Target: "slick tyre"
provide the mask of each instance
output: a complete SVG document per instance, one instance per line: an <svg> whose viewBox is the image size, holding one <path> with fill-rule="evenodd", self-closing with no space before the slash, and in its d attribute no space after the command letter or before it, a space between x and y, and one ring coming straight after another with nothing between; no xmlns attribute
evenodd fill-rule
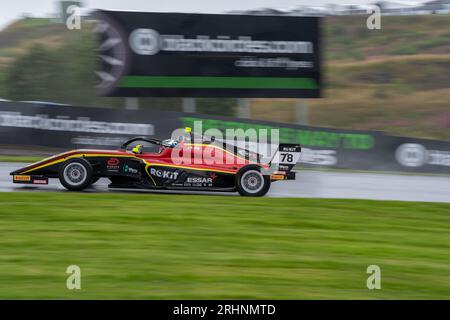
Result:
<svg viewBox="0 0 450 320"><path fill-rule="evenodd" d="M65 162L61 167L59 173L59 179L62 185L67 189L71 191L80 191L84 189L89 186L92 182L93 169L89 162L84 159L78 158L80 159L72 159Z"/></svg>
<svg viewBox="0 0 450 320"><path fill-rule="evenodd" d="M263 196L267 193L270 188L271 181L269 177L262 174L261 172L261 168L257 166L248 166L250 167L245 167L238 172L236 185L238 193L243 196L249 196L258 197Z"/></svg>

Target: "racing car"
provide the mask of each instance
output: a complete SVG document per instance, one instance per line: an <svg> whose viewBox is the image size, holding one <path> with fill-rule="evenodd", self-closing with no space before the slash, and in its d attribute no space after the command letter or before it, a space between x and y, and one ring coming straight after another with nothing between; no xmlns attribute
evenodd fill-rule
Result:
<svg viewBox="0 0 450 320"><path fill-rule="evenodd" d="M12 172L13 183L32 184L36 185L47 184L50 178L59 178L61 184L70 191L80 191L95 183L102 177L110 180L109 188L140 189L155 189L201 191L237 192L243 196L263 196L268 192L272 182L282 180L295 180L295 174L292 170L300 156L301 146L296 144L279 144L274 156L268 163L264 163L260 154L217 140L213 137L201 139L199 144L192 135L190 140L182 138L161 140L147 137L135 137L125 142L116 150L79 149L61 153ZM186 127L185 132L191 132Z"/></svg>

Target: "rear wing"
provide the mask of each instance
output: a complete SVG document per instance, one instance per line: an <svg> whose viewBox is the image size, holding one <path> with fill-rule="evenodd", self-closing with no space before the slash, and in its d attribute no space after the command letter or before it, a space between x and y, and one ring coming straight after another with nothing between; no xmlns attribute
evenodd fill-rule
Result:
<svg viewBox="0 0 450 320"><path fill-rule="evenodd" d="M301 150L301 146L298 144L280 144L272 159L270 162L270 166L272 169L281 173L288 174L293 168L298 161L300 157Z"/></svg>

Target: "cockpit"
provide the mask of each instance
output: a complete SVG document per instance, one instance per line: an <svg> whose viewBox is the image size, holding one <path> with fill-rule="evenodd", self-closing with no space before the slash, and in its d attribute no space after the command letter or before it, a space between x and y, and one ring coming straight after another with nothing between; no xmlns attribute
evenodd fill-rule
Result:
<svg viewBox="0 0 450 320"><path fill-rule="evenodd" d="M168 148L172 148L176 147L180 142L172 139L159 140L159 139L141 137L137 137L129 140L124 143L120 148L120 150L129 151L135 154L151 153L158 154L164 150Z"/></svg>
<svg viewBox="0 0 450 320"><path fill-rule="evenodd" d="M173 139L167 139L162 141L161 140L161 145L167 148L172 148L176 147L179 143L179 142Z"/></svg>

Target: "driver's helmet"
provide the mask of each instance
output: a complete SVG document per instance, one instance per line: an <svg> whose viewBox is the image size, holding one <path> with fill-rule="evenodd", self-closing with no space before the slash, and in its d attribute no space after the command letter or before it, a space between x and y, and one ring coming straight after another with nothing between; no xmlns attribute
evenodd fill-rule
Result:
<svg viewBox="0 0 450 320"><path fill-rule="evenodd" d="M135 146L132 150L133 153L138 154L142 154L143 149L143 145L141 144L139 144Z"/></svg>
<svg viewBox="0 0 450 320"><path fill-rule="evenodd" d="M173 148L178 145L178 142L176 140L170 139L165 139L167 140L163 140L161 143L162 146L170 148Z"/></svg>

